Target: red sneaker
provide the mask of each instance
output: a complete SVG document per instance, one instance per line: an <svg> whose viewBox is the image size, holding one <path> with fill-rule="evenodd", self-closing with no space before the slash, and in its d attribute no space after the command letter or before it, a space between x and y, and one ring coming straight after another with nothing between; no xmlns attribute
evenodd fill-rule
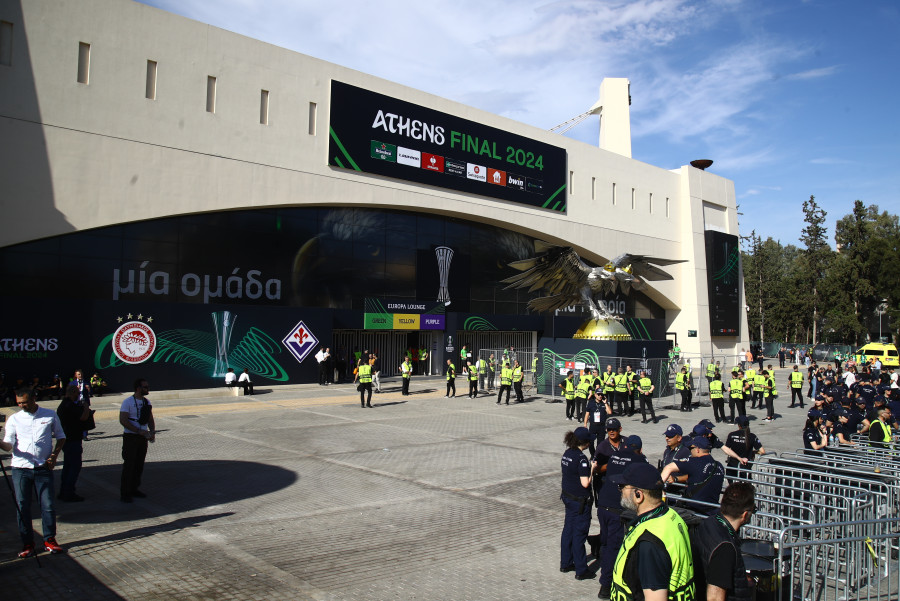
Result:
<svg viewBox="0 0 900 601"><path fill-rule="evenodd" d="M56 541L55 537L50 537L44 541L44 546L46 551L52 553L50 554L64 553L65 551Z"/></svg>
<svg viewBox="0 0 900 601"><path fill-rule="evenodd" d="M34 543L30 543L25 545L22 551L18 553L18 558L25 558L33 556L35 553Z"/></svg>

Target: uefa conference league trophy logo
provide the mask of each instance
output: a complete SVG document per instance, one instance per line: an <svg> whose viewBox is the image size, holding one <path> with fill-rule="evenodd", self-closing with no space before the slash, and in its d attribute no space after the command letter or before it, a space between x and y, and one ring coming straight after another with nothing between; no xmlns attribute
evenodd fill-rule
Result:
<svg viewBox="0 0 900 601"><path fill-rule="evenodd" d="M237 316L229 311L220 311L211 313L216 339L216 356L213 377L224 377L227 371L228 365L228 352L230 345L230 340L235 320Z"/></svg>
<svg viewBox="0 0 900 601"><path fill-rule="evenodd" d="M445 306L450 304L450 297L448 287L449 268L453 257L454 251L450 247L440 246L435 249L439 272L439 281L440 285L437 300L439 302L443 302Z"/></svg>

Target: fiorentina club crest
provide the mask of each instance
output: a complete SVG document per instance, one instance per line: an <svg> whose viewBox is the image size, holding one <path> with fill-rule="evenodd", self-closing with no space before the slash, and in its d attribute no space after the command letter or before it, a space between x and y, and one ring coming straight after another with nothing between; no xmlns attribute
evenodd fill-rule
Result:
<svg viewBox="0 0 900 601"><path fill-rule="evenodd" d="M127 364L139 364L149 359L157 348L157 339L153 330L148 324L141 321L127 321L119 326L112 337L112 346L115 356ZM148 323L153 318L148 318ZM139 320L143 316L138 316Z"/></svg>
<svg viewBox="0 0 900 601"><path fill-rule="evenodd" d="M316 346L319 341L301 320L285 337L282 342L289 352L301 363Z"/></svg>

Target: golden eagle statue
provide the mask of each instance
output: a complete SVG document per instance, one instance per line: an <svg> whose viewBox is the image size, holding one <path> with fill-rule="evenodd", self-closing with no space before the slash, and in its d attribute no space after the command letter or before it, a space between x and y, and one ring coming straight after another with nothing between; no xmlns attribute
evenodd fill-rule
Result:
<svg viewBox="0 0 900 601"><path fill-rule="evenodd" d="M604 266L593 268L584 263L572 247L562 247L535 239L534 245L537 257L513 262L508 265L522 272L501 281L509 288L528 288L529 292L544 289L551 295L529 300L528 309L539 312L548 312L578 304L585 304L594 320L621 320L621 317L611 314L594 300L597 295L612 295L620 291L627 295L631 289L641 290L647 287L646 281L673 280L672 276L658 267L686 262L682 260L664 259L642 255L622 254Z"/></svg>

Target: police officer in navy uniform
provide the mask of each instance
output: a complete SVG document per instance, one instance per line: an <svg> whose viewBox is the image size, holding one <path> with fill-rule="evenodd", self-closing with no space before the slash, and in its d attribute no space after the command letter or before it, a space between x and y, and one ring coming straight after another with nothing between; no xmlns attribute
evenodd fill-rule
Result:
<svg viewBox="0 0 900 601"><path fill-rule="evenodd" d="M561 537L560 571L565 573L575 571L577 580L593 579L596 574L588 569L585 544L590 526L592 501L591 484L596 462L589 462L583 451L587 449L594 436L587 428L580 427L566 433L564 440L567 447L561 459L562 477L562 488L561 499L565 506L565 522Z"/></svg>
<svg viewBox="0 0 900 601"><path fill-rule="evenodd" d="M595 437L599 437L605 434L605 425L608 417L611 413L611 409L606 398L602 393L600 388L596 388L591 394L586 406L584 414L584 427L588 428ZM592 439L590 446L591 457L593 457L596 450Z"/></svg>
<svg viewBox="0 0 900 601"><path fill-rule="evenodd" d="M696 505L695 511L709 515L714 514L717 509L707 504L718 504L725 476L724 467L710 455L710 442L705 436L696 436L690 441L691 455L689 459L676 460L664 467L662 471L662 478L664 482L671 481L679 481L687 484L683 496L689 499L705 503L708 505Z"/></svg>

